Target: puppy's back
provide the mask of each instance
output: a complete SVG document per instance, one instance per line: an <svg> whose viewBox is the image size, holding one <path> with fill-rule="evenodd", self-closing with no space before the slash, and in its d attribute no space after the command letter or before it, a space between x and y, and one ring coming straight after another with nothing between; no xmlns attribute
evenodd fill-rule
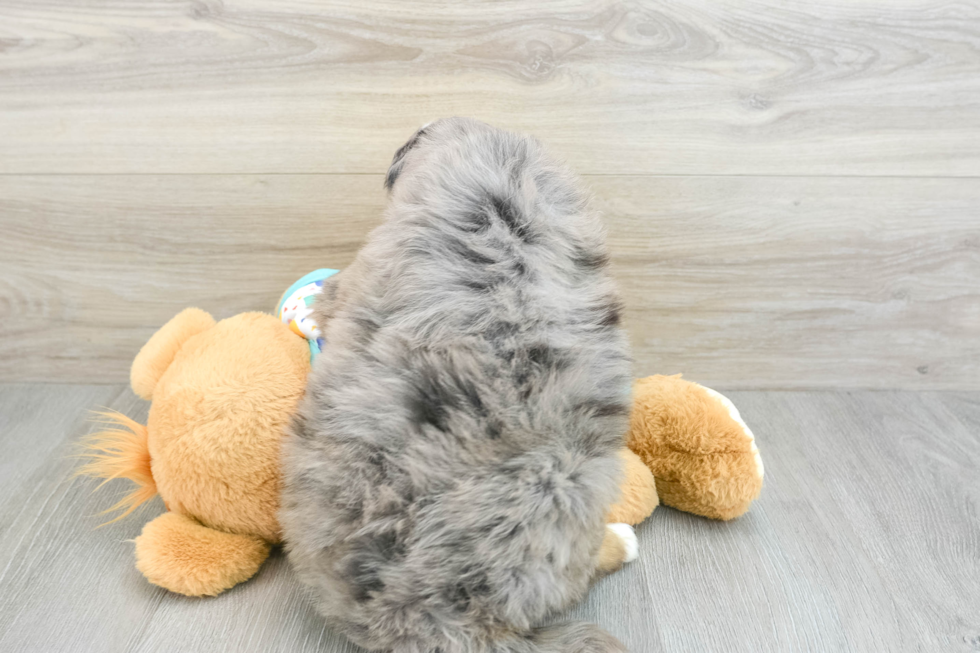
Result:
<svg viewBox="0 0 980 653"><path fill-rule="evenodd" d="M629 405L630 366L615 293L606 273L601 227L572 175L547 158L534 140L455 118L424 129L398 153L387 178L392 195L387 217L321 306L325 343L284 451L285 481L282 522L291 557L302 579L316 588L321 611L360 645L409 651L455 650L453 642L469 642L466 652L528 631L551 612L582 597L592 573L606 508L616 497L619 470L615 451L622 445Z"/></svg>

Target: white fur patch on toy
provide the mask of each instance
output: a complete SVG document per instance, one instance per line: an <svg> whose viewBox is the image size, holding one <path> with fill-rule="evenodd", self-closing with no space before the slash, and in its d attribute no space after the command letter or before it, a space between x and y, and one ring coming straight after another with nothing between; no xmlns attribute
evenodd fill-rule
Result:
<svg viewBox="0 0 980 653"><path fill-rule="evenodd" d="M625 551L625 558L624 562L633 562L638 556L638 541L633 527L625 523L612 523L605 526L618 536L624 545Z"/></svg>
<svg viewBox="0 0 980 653"><path fill-rule="evenodd" d="M701 386L708 394L717 399L726 407L730 415L742 428L751 441L751 450L754 456L758 472L760 478L764 476L764 468L760 452L756 444L753 432L742 419L738 410L728 398L714 390L705 386Z"/></svg>

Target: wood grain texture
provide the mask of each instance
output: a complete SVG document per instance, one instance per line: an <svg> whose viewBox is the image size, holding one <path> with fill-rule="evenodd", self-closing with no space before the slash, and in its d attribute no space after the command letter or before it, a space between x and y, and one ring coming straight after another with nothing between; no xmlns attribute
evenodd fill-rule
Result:
<svg viewBox="0 0 980 653"><path fill-rule="evenodd" d="M615 272L624 294L638 374L683 373L689 378L729 388L887 387L980 389L980 184L976 180L831 178L681 178L604 177L591 179L608 222Z"/></svg>
<svg viewBox="0 0 980 653"><path fill-rule="evenodd" d="M192 176L78 177L0 177L0 290L0 379L125 382L133 356L154 331L186 306L199 306L220 319L248 310L274 311L281 294L303 274L319 267L346 267L380 216L384 199L381 177L367 176Z"/></svg>
<svg viewBox="0 0 980 653"><path fill-rule="evenodd" d="M588 178L608 226L615 273L624 294L638 374L673 373L726 388L883 387L980 389L980 184L968 179L895 179L601 176ZM346 266L381 215L385 199L379 175L180 175L176 176L0 176L0 380L125 383L133 356L156 329L185 306L199 306L221 318L246 310L271 310L286 287L309 269Z"/></svg>
<svg viewBox="0 0 980 653"><path fill-rule="evenodd" d="M695 0L673 3L591 1L422 3L400 1L214 0L104 2L100 0L3 0L0 9L0 173L76 173L383 172L395 147L422 123L440 115L463 114L537 134L585 174L980 175L980 7L974 2L921 1L815 3L802 0L735 2Z"/></svg>
<svg viewBox="0 0 980 653"><path fill-rule="evenodd" d="M766 464L766 487L745 517L722 524L660 507L638 530L640 559L599 583L581 605L561 617L594 621L620 638L635 653L713 651L764 653L896 651L972 653L980 643L980 393L739 391L728 393L754 431ZM148 585L133 566L131 539L163 506L157 501L132 518L95 530L99 512L112 504L120 487L91 493L94 482L71 480L70 444L90 429L82 411L104 403L142 421L147 407L122 386L0 385L0 444L5 448L0 486L0 650L22 652L277 651L355 653L360 650L323 625L279 552L251 580L214 599L187 599Z"/></svg>

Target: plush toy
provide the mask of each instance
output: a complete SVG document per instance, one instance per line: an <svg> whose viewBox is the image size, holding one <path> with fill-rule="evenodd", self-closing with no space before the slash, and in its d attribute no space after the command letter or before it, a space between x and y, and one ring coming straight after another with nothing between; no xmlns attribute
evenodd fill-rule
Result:
<svg viewBox="0 0 980 653"><path fill-rule="evenodd" d="M280 486L279 449L284 427L303 392L312 357L319 352L319 329L310 320L312 300L335 270L318 270L295 283L280 299L276 317L262 313L245 313L217 322L206 312L192 308L184 310L153 335L133 361L130 384L137 395L152 402L145 427L119 413L101 413L115 427L89 436L85 443L88 461L78 473L105 479L129 478L137 487L109 510L123 510L119 520L159 492L168 511L147 523L135 541L136 566L151 583L188 596L215 595L253 576L281 536L277 518ZM656 376L637 381L628 445L621 453L625 471L621 500L610 511L607 521L636 524L647 518L658 504L658 494L666 505L708 517L729 519L743 513L761 488L762 468L751 434L728 401L716 393L676 377Z"/></svg>
<svg viewBox="0 0 980 653"><path fill-rule="evenodd" d="M152 402L146 427L118 413L101 413L118 427L90 436L86 443L88 462L79 473L107 479L123 477L134 481L138 487L110 510L125 509L119 519L159 492L168 511L147 523L135 541L136 566L151 583L188 596L214 595L253 576L281 536L277 518L280 489L279 453L281 433L304 390L310 365L310 351L305 340L297 337L283 321L264 313L243 313L216 323L207 312L190 307L173 318L148 341L133 361L130 384L137 395Z"/></svg>
<svg viewBox="0 0 980 653"><path fill-rule="evenodd" d="M634 524L646 518L657 504L656 496L667 506L714 519L729 520L744 514L761 491L764 468L753 435L735 407L726 397L710 389L674 376L657 375L637 380L634 385L634 402L627 442L630 452L625 454L627 475L622 500L611 510L610 521ZM650 496L651 481L655 483L655 494ZM643 469L651 473L652 478L646 478Z"/></svg>

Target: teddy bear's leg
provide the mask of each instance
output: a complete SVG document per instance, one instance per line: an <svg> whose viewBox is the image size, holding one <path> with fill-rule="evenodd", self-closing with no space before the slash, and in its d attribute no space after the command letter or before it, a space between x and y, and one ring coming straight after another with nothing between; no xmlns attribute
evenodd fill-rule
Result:
<svg viewBox="0 0 980 653"><path fill-rule="evenodd" d="M175 512L167 512L145 525L140 536L136 538L136 566L151 583L174 592L190 596L213 596L251 578L269 555L270 544L258 537L222 532L209 528L186 516Z"/></svg>
<svg viewBox="0 0 980 653"><path fill-rule="evenodd" d="M624 447L619 454L623 463L624 475L624 480L621 486L621 495L619 501L610 508L607 517L607 522L637 525L648 517L659 504L659 500L654 477L652 473L639 456Z"/></svg>
<svg viewBox="0 0 980 653"><path fill-rule="evenodd" d="M754 434L741 417L739 412L730 399L718 392L705 386L701 386L707 393L722 403L728 411L729 415L735 422L739 424L751 442L751 451L758 475L761 479L764 475L764 467L760 453L755 440Z"/></svg>
<svg viewBox="0 0 980 653"><path fill-rule="evenodd" d="M653 376L638 380L634 387L634 407L628 439L629 447L639 456L655 477L658 496L663 504L677 509L715 519L728 520L745 513L762 488L764 470L754 436L730 401L715 391L685 380L679 376Z"/></svg>
<svg viewBox="0 0 980 653"><path fill-rule="evenodd" d="M620 569L624 563L634 561L638 555L638 542L633 529L630 525L623 523L614 523L605 525L605 534L600 548L598 562L593 579L594 581Z"/></svg>

